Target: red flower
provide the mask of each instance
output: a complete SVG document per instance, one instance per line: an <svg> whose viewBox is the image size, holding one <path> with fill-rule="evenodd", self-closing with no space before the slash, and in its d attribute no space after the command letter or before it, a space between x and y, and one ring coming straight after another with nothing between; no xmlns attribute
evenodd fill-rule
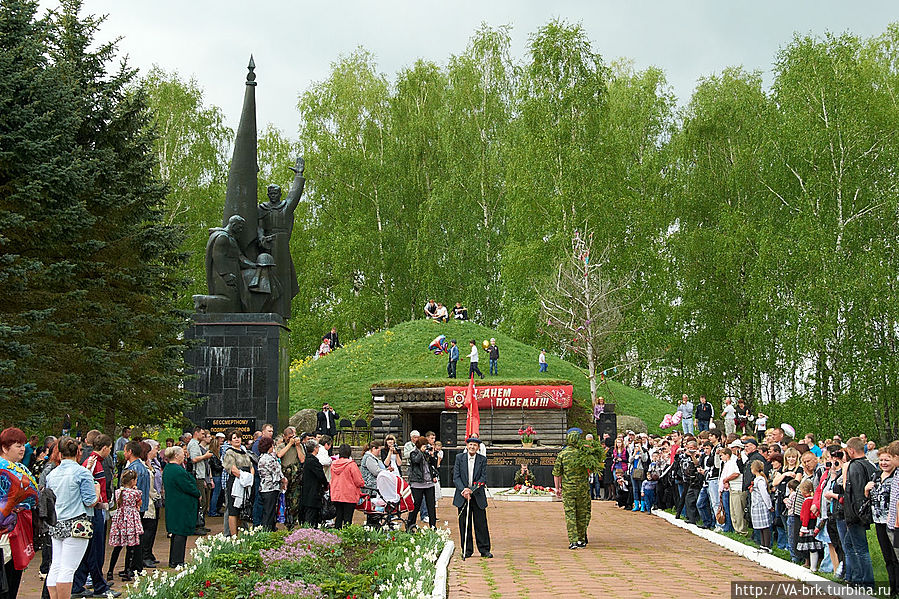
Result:
<svg viewBox="0 0 899 599"><path fill-rule="evenodd" d="M378 575L377 570L376 572L375 570L373 574L376 578Z"/></svg>
<svg viewBox="0 0 899 599"><path fill-rule="evenodd" d="M243 563L242 560L238 560L238 564L242 564Z"/></svg>
<svg viewBox="0 0 899 599"><path fill-rule="evenodd" d="M211 582L210 580L206 580L204 584L207 588L211 586Z"/></svg>
<svg viewBox="0 0 899 599"><path fill-rule="evenodd" d="M199 591L198 596L200 597L204 597L204 593L203 591Z"/></svg>

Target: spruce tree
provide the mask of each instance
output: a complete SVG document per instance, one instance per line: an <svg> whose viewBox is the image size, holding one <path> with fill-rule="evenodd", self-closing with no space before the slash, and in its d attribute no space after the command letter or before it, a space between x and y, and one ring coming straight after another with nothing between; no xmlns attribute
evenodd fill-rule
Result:
<svg viewBox="0 0 899 599"><path fill-rule="evenodd" d="M165 224L163 211L166 189L159 176L153 144L155 134L144 91L137 85L136 72L123 63L113 72L107 72L117 51L114 42L91 49L101 19L80 16L81 1L66 0L51 20L54 32L51 56L60 69L64 70L75 88L80 119L75 142L90 166L91 179L80 196L95 221L73 245L78 267L69 287L81 295L67 308L68 321L76 325L78 353L70 356L73 375L66 389L66 396L110 432L117 423L151 423L181 414L188 401L179 388L183 371L183 333L187 316L176 308L177 299L185 291L184 256L179 249L184 236L178 228Z"/></svg>
<svg viewBox="0 0 899 599"><path fill-rule="evenodd" d="M166 190L159 177L152 148L154 133L144 95L126 64L110 69L116 50L114 42L92 49L100 19L80 17L80 2L66 2L46 19L36 18L37 2L14 0L0 4L0 412L7 423L56 429L65 412L84 424L100 425L110 433L117 423L154 423L180 414L188 402L180 390L185 315L174 307L185 288L180 231L165 224L162 212Z"/></svg>
<svg viewBox="0 0 899 599"><path fill-rule="evenodd" d="M57 281L73 278L74 264L70 259L72 242L94 221L80 198L80 189L89 178L87 166L74 142L78 124L71 86L47 57L48 22L36 18L37 1L11 0L0 3L0 413L5 424L15 423L21 426L39 425L50 415L58 412L53 386L65 375L57 358L58 349L67 343L70 326L56 308L69 302L70 295L57 286Z"/></svg>

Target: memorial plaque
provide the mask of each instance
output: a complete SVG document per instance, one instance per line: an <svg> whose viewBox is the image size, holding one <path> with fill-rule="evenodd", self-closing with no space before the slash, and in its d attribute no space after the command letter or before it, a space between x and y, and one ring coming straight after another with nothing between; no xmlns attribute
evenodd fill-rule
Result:
<svg viewBox="0 0 899 599"><path fill-rule="evenodd" d="M205 426L213 436L219 432L226 433L227 430L234 429L240 432L244 443L252 443L254 439L253 436L256 430L256 417L239 417L229 418L223 417L221 418L205 418ZM225 443L231 441L226 438Z"/></svg>
<svg viewBox="0 0 899 599"><path fill-rule="evenodd" d="M489 448L487 452L487 461L488 467L493 466L509 466L520 467L521 463L530 466L553 466L560 450L556 449L495 448L494 448Z"/></svg>

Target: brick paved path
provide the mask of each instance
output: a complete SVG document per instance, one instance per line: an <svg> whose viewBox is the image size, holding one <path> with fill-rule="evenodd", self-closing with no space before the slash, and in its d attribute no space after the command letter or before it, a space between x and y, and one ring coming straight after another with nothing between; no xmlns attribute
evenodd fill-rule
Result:
<svg viewBox="0 0 899 599"><path fill-rule="evenodd" d="M617 509L614 503L593 501L587 548L569 551L561 503L491 501L488 517L494 559L479 559L478 553L464 562L460 559L458 521L451 518L456 512L449 499L442 499L438 511L441 521L449 519L457 549L451 562L449 576L449 599L495 599L509 597L520 599L579 597L649 598L663 594L670 597L731 597L730 582L734 580L790 580L648 514L627 512ZM690 564L686 570L677 564Z"/></svg>

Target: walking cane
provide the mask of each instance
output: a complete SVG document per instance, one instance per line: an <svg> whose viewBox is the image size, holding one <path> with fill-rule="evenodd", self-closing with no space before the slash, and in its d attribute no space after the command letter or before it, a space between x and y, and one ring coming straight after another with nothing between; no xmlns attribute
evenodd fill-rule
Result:
<svg viewBox="0 0 899 599"><path fill-rule="evenodd" d="M466 549L466 545L467 535L469 523L469 513L470 495L466 502L465 511L465 515L464 519L465 525L461 531L462 535L462 560L465 561L467 552Z"/></svg>

